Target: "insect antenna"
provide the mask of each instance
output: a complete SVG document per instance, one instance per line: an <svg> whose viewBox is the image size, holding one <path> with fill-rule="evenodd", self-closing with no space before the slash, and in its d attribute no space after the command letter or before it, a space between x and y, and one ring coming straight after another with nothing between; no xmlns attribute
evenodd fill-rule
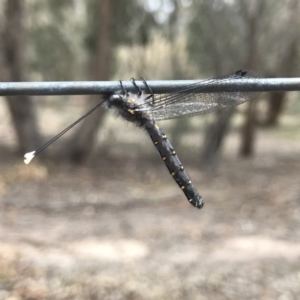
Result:
<svg viewBox="0 0 300 300"><path fill-rule="evenodd" d="M104 103L107 100L105 99L99 103L89 111L77 120L62 131L57 135L50 140L45 144L36 150L31 152L26 153L24 156L24 162L25 164L29 164L33 158L44 150L49 146L63 135L80 122L88 116Z"/></svg>

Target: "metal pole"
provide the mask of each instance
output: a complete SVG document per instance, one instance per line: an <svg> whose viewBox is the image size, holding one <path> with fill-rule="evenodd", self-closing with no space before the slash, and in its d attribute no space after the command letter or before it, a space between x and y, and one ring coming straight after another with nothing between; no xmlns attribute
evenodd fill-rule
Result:
<svg viewBox="0 0 300 300"><path fill-rule="evenodd" d="M110 94L121 89L118 81L71 81L69 82L0 82L0 96L25 95L65 95ZM300 91L300 77L295 78L274 78L248 79L245 81L238 79L231 79L221 85L218 83L214 84L210 84L202 89L201 92L216 92L237 90L242 91ZM201 81L199 80L176 80L154 81L148 81L148 85L152 88L154 94L171 93L186 86ZM124 87L129 91L136 91L136 90L131 81L123 81ZM145 89L143 82L138 80L136 83L141 89Z"/></svg>

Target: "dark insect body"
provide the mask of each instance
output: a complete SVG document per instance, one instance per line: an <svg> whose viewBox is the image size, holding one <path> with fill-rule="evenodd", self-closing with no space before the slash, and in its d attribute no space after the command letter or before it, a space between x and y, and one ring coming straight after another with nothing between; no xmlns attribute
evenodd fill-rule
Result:
<svg viewBox="0 0 300 300"><path fill-rule="evenodd" d="M145 94L137 85L133 78L132 83L137 88L137 93L128 93L120 80L121 92L113 94L104 100L41 147L34 151L25 154L24 159L25 164L29 164L31 160L64 134L102 105L106 103L109 108L114 108L117 114L126 120L135 124L139 127L145 129L148 133L170 173L185 195L190 203L197 208L203 208L203 203L202 198L198 193L186 172L168 138L155 122L158 120L163 120L207 113L213 111L238 105L256 97L260 93L243 91L242 84L240 89L223 89L234 80L238 80L242 83L249 81L250 84L259 85L262 80L255 72L246 70L240 70L232 74L212 79L200 81L177 90L177 92L168 94L154 95L147 82L142 77L142 80L149 94Z"/></svg>
<svg viewBox="0 0 300 300"><path fill-rule="evenodd" d="M198 193L181 163L175 151L167 137L154 121L158 120L162 120L206 113L220 109L235 106L255 97L257 93L238 91L203 93L200 91L212 84L216 84L220 86L233 79L252 80L258 77L256 73L249 71L240 70L230 75L204 81L198 82L176 92L171 94L153 95L152 91L145 80L142 79L150 94L146 94L137 87L134 79L131 80L139 92L135 93L130 93L125 90L120 80L122 90L121 93L111 95L108 99L107 104L109 108L114 108L118 114L126 120L133 123L147 131L154 144L171 175L182 190L189 202L194 206L201 209L203 205L202 197Z"/></svg>
<svg viewBox="0 0 300 300"><path fill-rule="evenodd" d="M189 202L197 208L202 208L203 206L202 198L198 193L191 182L191 181L180 161L175 151L164 132L160 129L153 119L146 113L142 111L139 111L140 106L145 102L145 95L141 92L134 94L125 92L124 94L114 95L109 98L108 103L108 107L112 107L116 108L118 114L128 121L135 123L138 126L145 129L148 133L161 156L170 173L179 186L183 191Z"/></svg>

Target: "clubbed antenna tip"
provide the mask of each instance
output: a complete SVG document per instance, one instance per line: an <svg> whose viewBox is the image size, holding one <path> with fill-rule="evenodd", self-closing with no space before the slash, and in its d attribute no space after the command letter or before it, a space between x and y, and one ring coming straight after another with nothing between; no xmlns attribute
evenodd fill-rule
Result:
<svg viewBox="0 0 300 300"><path fill-rule="evenodd" d="M24 162L25 164L29 164L34 157L36 152L37 151L31 151L33 152L29 152L24 155Z"/></svg>
<svg viewBox="0 0 300 300"><path fill-rule="evenodd" d="M106 101L106 99L105 99L99 103L93 108L88 112L80 118L65 129L64 130L49 141L46 144L39 148L34 151L26 153L24 156L24 162L25 164L29 164L34 157L35 156L44 150L54 142L68 131L77 124L89 115L94 111Z"/></svg>

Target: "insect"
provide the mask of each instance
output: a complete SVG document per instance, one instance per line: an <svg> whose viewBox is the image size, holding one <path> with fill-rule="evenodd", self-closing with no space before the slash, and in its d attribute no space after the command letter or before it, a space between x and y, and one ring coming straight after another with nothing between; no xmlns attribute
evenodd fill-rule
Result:
<svg viewBox="0 0 300 300"><path fill-rule="evenodd" d="M131 79L133 84L137 90L135 93L128 92L120 80L121 91L113 94L108 97L87 113L56 136L43 146L35 151L25 154L24 161L27 165L34 156L38 154L87 116L103 104L106 104L108 108L113 108L117 114L126 120L135 124L139 127L145 129L148 133L171 175L182 190L189 202L194 206L199 209L203 207L202 197L197 192L170 142L165 134L156 123L156 121L170 119L207 113L213 111L238 105L252 99L257 96L258 92L249 92L234 90L233 89L225 92L218 91L218 88L234 79L245 81L249 79L255 82L259 77L255 72L246 70L239 70L232 74L207 80L196 82L181 89L174 93L154 95L151 88L146 81L142 78L144 84L147 92L140 89L137 85L135 79ZM208 93L202 91L212 85L217 87L216 91Z"/></svg>

